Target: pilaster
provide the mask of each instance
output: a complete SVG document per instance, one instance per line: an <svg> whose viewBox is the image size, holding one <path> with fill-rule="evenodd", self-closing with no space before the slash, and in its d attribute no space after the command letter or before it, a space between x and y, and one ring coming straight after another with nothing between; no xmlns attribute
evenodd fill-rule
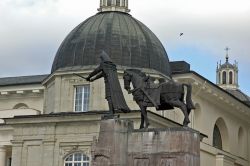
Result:
<svg viewBox="0 0 250 166"><path fill-rule="evenodd" d="M235 161L236 160L228 156L222 155L221 156L220 154L216 156L216 166L234 166Z"/></svg>
<svg viewBox="0 0 250 166"><path fill-rule="evenodd" d="M22 166L22 160L23 154L22 156L23 145L23 141L12 141L12 157L13 155L12 160L12 165L15 166Z"/></svg>
<svg viewBox="0 0 250 166"><path fill-rule="evenodd" d="M5 166L6 162L6 151L7 151L5 146L0 146L0 166Z"/></svg>

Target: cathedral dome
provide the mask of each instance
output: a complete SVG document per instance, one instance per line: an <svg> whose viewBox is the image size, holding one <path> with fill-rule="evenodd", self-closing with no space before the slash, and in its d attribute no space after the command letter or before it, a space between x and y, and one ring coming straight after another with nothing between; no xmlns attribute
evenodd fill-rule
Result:
<svg viewBox="0 0 250 166"><path fill-rule="evenodd" d="M84 66L90 66L100 64L99 55L102 50L108 53L114 63L122 66L142 68L153 69L162 73L167 76L171 76L170 66L167 54L163 46L160 41L153 32L142 23L134 18L129 13L118 11L102 11L89 18L76 27L65 39L58 50L54 60L51 72L67 67Z"/></svg>

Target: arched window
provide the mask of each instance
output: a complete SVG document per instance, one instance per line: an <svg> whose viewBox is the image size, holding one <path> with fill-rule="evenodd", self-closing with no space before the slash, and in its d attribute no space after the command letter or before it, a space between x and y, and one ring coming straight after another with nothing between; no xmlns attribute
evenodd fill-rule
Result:
<svg viewBox="0 0 250 166"><path fill-rule="evenodd" d="M223 71L222 76L222 84L226 84L226 71Z"/></svg>
<svg viewBox="0 0 250 166"><path fill-rule="evenodd" d="M220 131L217 125L215 123L213 134L213 146L217 148L222 150L222 139Z"/></svg>
<svg viewBox="0 0 250 166"><path fill-rule="evenodd" d="M82 153L78 152L76 153L74 153L70 155L66 158L64 162L64 166L89 166L90 164L90 158L86 155Z"/></svg>
<svg viewBox="0 0 250 166"><path fill-rule="evenodd" d="M233 84L233 72L231 70L229 73L229 84Z"/></svg>
<svg viewBox="0 0 250 166"><path fill-rule="evenodd" d="M19 103L17 104L12 108L15 109L27 109L29 107L25 104L23 103Z"/></svg>
<svg viewBox="0 0 250 166"><path fill-rule="evenodd" d="M241 157L245 157L246 152L247 150L245 144L246 146L246 140L245 140L246 138L244 130L242 127L240 127L238 133L238 146L239 154Z"/></svg>
<svg viewBox="0 0 250 166"><path fill-rule="evenodd" d="M212 142L214 147L219 148L217 149L222 149L222 150L230 152L229 146L229 142L228 129L226 123L223 118L222 119L221 117L217 119L214 126L213 133L213 140Z"/></svg>
<svg viewBox="0 0 250 166"><path fill-rule="evenodd" d="M221 84L221 73L219 71L219 73L218 76L219 74L218 79L218 83Z"/></svg>

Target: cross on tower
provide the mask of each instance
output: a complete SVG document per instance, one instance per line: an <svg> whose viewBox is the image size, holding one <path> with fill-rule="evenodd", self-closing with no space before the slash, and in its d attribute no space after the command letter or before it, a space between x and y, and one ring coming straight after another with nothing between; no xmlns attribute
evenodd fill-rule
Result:
<svg viewBox="0 0 250 166"><path fill-rule="evenodd" d="M230 49L231 48L227 47L225 48L226 54L226 62L228 62L229 57L228 53Z"/></svg>

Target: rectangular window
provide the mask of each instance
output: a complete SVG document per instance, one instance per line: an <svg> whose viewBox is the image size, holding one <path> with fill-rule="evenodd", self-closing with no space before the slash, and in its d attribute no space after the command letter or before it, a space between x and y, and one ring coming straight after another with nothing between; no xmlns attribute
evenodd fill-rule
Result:
<svg viewBox="0 0 250 166"><path fill-rule="evenodd" d="M90 86L88 85L83 85L81 86L76 86L75 89L75 112L87 112L89 109L89 102Z"/></svg>
<svg viewBox="0 0 250 166"><path fill-rule="evenodd" d="M120 6L120 0L116 0L116 6Z"/></svg>
<svg viewBox="0 0 250 166"><path fill-rule="evenodd" d="M111 6L111 0L108 0L107 2L107 6Z"/></svg>

